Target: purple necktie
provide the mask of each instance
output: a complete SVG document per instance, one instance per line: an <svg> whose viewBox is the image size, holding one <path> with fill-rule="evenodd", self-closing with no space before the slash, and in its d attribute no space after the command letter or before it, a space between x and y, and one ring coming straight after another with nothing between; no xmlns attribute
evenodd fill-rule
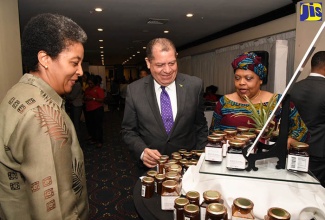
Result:
<svg viewBox="0 0 325 220"><path fill-rule="evenodd" d="M166 91L164 86L161 86L162 91L160 96L161 112L162 119L166 130L167 134L169 134L173 126L173 115L172 111L171 102L168 94Z"/></svg>

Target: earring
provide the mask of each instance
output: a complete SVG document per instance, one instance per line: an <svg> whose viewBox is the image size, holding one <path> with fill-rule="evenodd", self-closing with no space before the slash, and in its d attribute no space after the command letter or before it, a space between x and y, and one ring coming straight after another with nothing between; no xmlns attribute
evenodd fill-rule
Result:
<svg viewBox="0 0 325 220"><path fill-rule="evenodd" d="M45 69L48 69L48 66L44 66Z"/></svg>

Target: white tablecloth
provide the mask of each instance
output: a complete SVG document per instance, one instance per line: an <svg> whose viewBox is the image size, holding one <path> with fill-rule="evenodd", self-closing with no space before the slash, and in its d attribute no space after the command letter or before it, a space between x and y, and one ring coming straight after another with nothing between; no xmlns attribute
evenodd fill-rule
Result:
<svg viewBox="0 0 325 220"><path fill-rule="evenodd" d="M204 160L204 153L196 166L191 166L184 175L182 185L183 189L183 193L193 190L197 191L201 194L200 203L203 199L203 192L207 190L216 190L220 192L224 201L224 204L228 211L229 219L231 216L231 207L234 199L238 197L242 197L250 199L254 204L254 210L255 218L263 220L269 208L274 207L280 207L288 211L291 215L291 219L295 220L299 219L304 220L311 219L311 217L318 217L316 220L325 219L325 188L317 184L310 184L272 180L254 179L250 178L229 176L206 174L199 173L200 168Z"/></svg>

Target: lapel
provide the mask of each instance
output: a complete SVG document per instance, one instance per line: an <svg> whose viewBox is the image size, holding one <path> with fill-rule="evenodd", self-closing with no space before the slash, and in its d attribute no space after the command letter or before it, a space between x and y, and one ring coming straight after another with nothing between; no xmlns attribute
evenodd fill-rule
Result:
<svg viewBox="0 0 325 220"><path fill-rule="evenodd" d="M185 102L186 98L186 83L185 79L182 74L178 73L175 81L177 100L177 113L174 124L173 128L178 125L177 124L180 118L179 115L182 115L184 111ZM173 131L175 129L172 129L172 130Z"/></svg>
<svg viewBox="0 0 325 220"><path fill-rule="evenodd" d="M158 105L155 91L154 86L154 80L152 76L150 76L145 78L145 83L144 81L145 89L145 93L150 107L157 122L161 130L167 134L162 120Z"/></svg>

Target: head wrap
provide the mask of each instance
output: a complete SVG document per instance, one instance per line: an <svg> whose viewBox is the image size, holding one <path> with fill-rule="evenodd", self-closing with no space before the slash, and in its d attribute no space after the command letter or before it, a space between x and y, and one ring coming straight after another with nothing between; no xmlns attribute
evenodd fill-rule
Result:
<svg viewBox="0 0 325 220"><path fill-rule="evenodd" d="M234 70L239 69L250 70L257 74L262 81L266 76L267 75L267 71L266 67L262 64L261 59L261 57L257 56L255 53L251 52L245 52L237 57L232 63L232 66Z"/></svg>

